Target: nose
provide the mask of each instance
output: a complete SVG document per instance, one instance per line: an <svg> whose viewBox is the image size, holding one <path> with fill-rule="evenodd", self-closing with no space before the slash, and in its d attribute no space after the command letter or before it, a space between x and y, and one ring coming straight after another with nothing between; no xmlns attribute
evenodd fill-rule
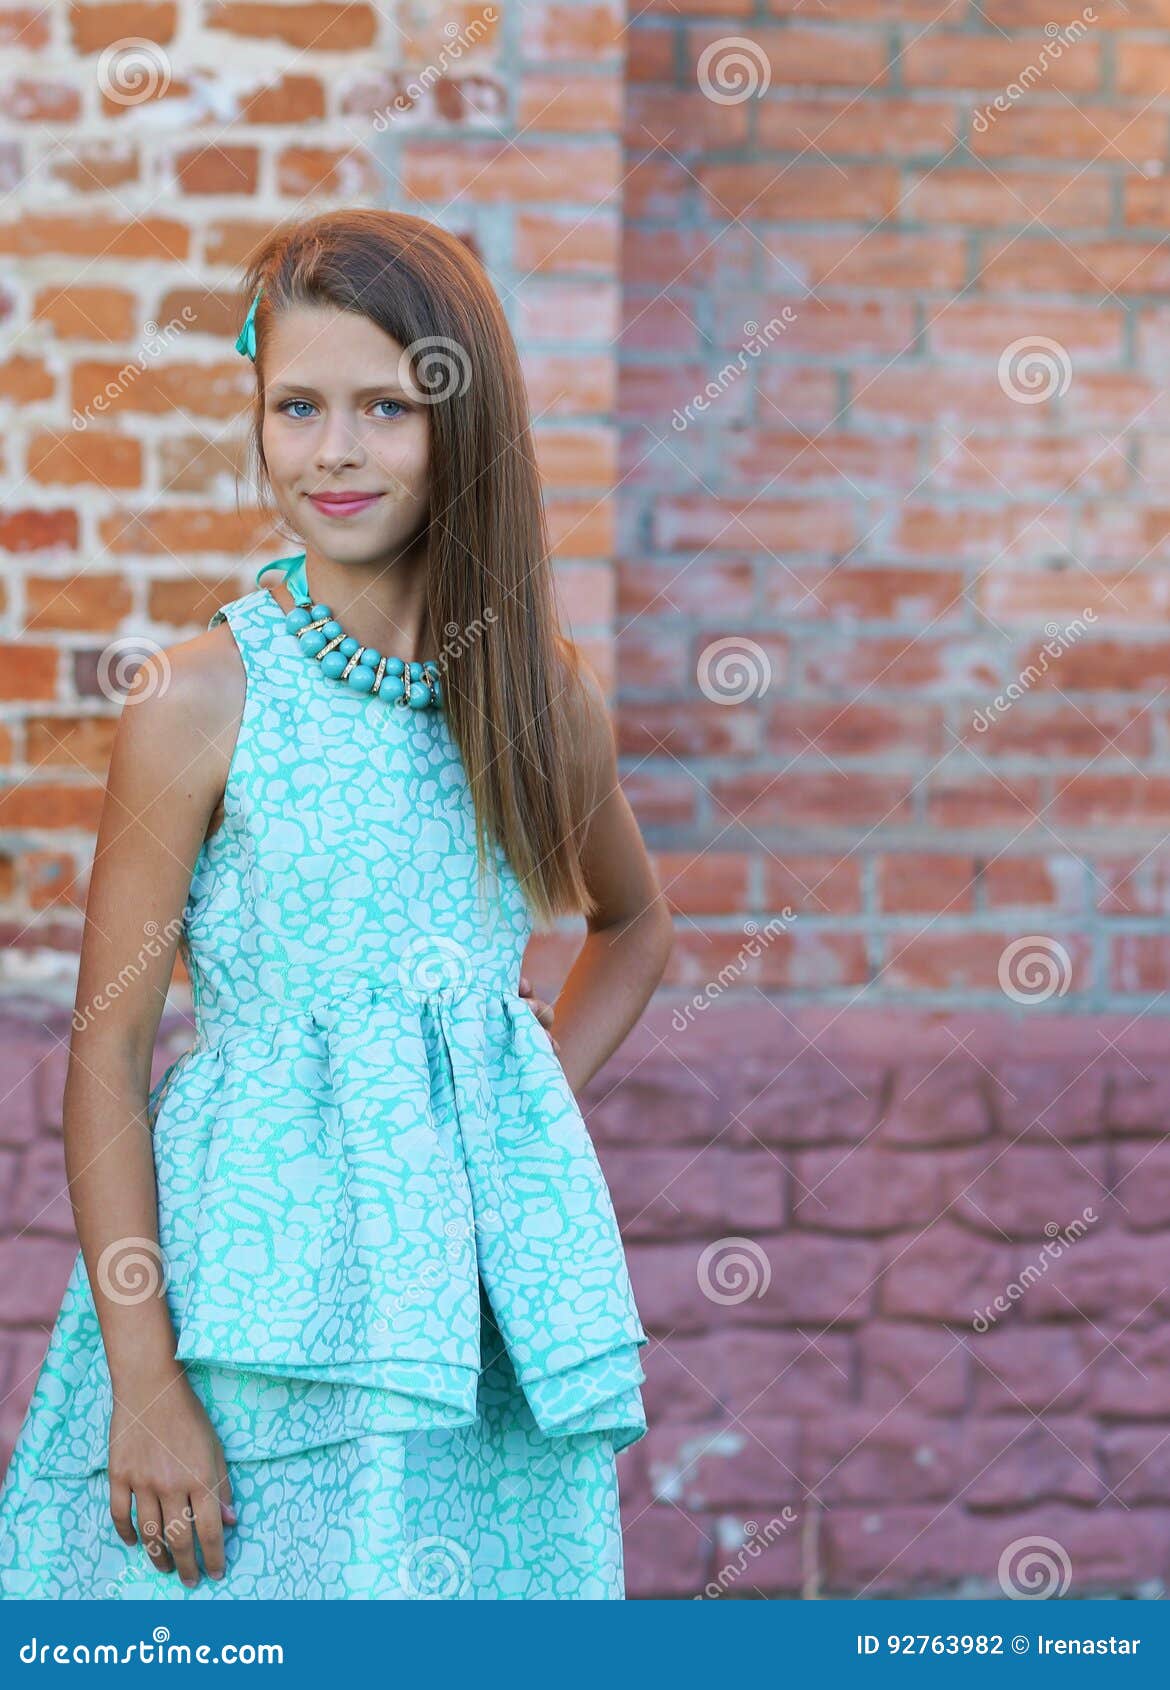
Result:
<svg viewBox="0 0 1170 1690"><path fill-rule="evenodd" d="M323 473L331 473L339 467L364 464L366 455L357 432L343 412L333 411L326 414L317 443L316 456L317 467Z"/></svg>

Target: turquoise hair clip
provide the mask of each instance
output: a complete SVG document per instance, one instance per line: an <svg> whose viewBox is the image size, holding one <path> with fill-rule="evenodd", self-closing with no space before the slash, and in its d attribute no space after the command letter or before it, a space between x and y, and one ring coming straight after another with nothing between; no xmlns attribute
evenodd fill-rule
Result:
<svg viewBox="0 0 1170 1690"><path fill-rule="evenodd" d="M260 285L252 301L235 345L237 351L254 362L256 355L255 315L263 290L263 285Z"/></svg>

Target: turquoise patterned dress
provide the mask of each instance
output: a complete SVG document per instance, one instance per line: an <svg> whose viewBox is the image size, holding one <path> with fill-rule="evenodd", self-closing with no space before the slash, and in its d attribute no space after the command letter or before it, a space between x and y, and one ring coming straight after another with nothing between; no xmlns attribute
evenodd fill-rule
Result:
<svg viewBox="0 0 1170 1690"><path fill-rule="evenodd" d="M214 613L230 625L246 670L246 699L218 831L200 847L183 916L182 949L193 987L196 1036L149 1094L163 1261L133 1239L102 1268L123 1301L165 1294L187 1372L223 1444L239 1522L225 1531L227 1574L189 1589L118 1538L110 1517L107 1472L111 1385L84 1261L79 1252L0 1497L0 1595L6 1598L173 1599L622 1599L624 1583L615 1453L644 1435L640 1324L609 1192L584 1122L548 1036L517 989L531 914L501 849L485 887L477 887L473 806L465 771L442 709L404 709L330 679L300 649L274 596L263 585Z"/></svg>

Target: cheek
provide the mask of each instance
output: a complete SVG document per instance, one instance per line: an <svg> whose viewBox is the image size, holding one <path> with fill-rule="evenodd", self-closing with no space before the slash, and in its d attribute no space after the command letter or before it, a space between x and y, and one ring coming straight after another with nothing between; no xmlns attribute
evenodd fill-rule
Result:
<svg viewBox="0 0 1170 1690"><path fill-rule="evenodd" d="M263 424L261 437L266 461L271 479L275 482L285 479L298 469L304 450L304 438L299 438L286 427L281 426L281 418L267 418Z"/></svg>
<svg viewBox="0 0 1170 1690"><path fill-rule="evenodd" d="M429 470L428 438L426 428L411 428L392 434L380 433L370 441L370 451L390 480L400 486L406 496L419 498L425 495Z"/></svg>

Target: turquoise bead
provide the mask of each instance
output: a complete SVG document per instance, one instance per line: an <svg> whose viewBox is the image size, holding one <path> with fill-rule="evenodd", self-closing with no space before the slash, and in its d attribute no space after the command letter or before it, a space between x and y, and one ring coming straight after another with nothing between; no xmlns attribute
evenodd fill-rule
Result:
<svg viewBox="0 0 1170 1690"><path fill-rule="evenodd" d="M376 648L366 647L363 651L358 663L367 665L375 669L381 659L381 655Z"/></svg>
<svg viewBox="0 0 1170 1690"><path fill-rule="evenodd" d="M411 681L422 680L423 676L423 668L421 662L416 661L411 661L409 668Z"/></svg>
<svg viewBox="0 0 1170 1690"><path fill-rule="evenodd" d="M286 614L285 629L290 633L295 634L309 625L312 619L309 610L303 607L296 607Z"/></svg>
<svg viewBox="0 0 1170 1690"><path fill-rule="evenodd" d="M352 636L346 636L341 641L338 650L348 658L358 652L359 648L359 642Z"/></svg>
<svg viewBox="0 0 1170 1690"><path fill-rule="evenodd" d="M332 619L333 615L331 608L323 604L317 603L311 607L312 620Z"/></svg>
<svg viewBox="0 0 1170 1690"><path fill-rule="evenodd" d="M322 671L332 679L339 679L345 669L347 658L338 650L333 650L320 659Z"/></svg>
<svg viewBox="0 0 1170 1690"><path fill-rule="evenodd" d="M412 685L410 701L410 707L417 710L428 707L430 702L429 690L424 683L417 685Z"/></svg>
<svg viewBox="0 0 1170 1690"><path fill-rule="evenodd" d="M330 619L325 625L321 631L325 634L326 638L330 640L340 637L345 631L335 619Z"/></svg>
<svg viewBox="0 0 1170 1690"><path fill-rule="evenodd" d="M373 687L374 679L374 671L367 666L359 662L350 670L345 683L360 693L369 693Z"/></svg>
<svg viewBox="0 0 1170 1690"><path fill-rule="evenodd" d="M399 678L404 674L405 668L404 662L401 658L395 657L389 657L387 660L387 674Z"/></svg>
<svg viewBox="0 0 1170 1690"><path fill-rule="evenodd" d="M314 630L301 636L302 649L309 655L315 657L320 653L328 642L322 631Z"/></svg>

